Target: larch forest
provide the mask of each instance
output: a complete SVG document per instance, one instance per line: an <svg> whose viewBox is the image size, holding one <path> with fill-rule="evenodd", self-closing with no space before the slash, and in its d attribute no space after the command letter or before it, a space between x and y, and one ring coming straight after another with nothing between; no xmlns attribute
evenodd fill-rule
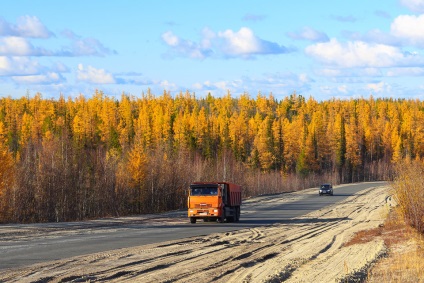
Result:
<svg viewBox="0 0 424 283"><path fill-rule="evenodd" d="M81 95L75 98L44 99L40 93L16 99L5 97L0 100L0 223L15 222L19 223L81 220L101 217L160 212L186 208L186 188L192 181L230 181L242 185L244 198L267 193L278 193L312 187L322 182L342 183L392 179L394 165L405 159L420 160L424 157L424 103L418 100L382 98L332 99L320 102L294 93L277 101L272 95L257 94L255 99L246 93L235 98L229 93L222 97L207 96L200 98L189 92L172 95L168 92L156 96L149 91L137 97L125 94L118 98L108 96L97 90L89 99Z"/></svg>

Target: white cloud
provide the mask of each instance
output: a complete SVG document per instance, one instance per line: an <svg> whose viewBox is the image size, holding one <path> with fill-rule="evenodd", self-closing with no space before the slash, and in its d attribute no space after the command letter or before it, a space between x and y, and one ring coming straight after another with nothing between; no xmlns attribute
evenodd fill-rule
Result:
<svg viewBox="0 0 424 283"><path fill-rule="evenodd" d="M257 88L262 89L272 89L273 92L277 92L281 93L281 91L289 93L295 90L299 93L310 89L310 84L315 81L307 74L303 73L298 74L291 72L282 72L284 73L265 74L263 79L257 79L253 80Z"/></svg>
<svg viewBox="0 0 424 283"><path fill-rule="evenodd" d="M342 73L343 72L339 69L329 68L324 68L317 71L316 72L318 75L328 77L336 77L341 75Z"/></svg>
<svg viewBox="0 0 424 283"><path fill-rule="evenodd" d="M18 19L18 25L11 25L0 18L0 47L0 55L17 56L64 56L68 57L75 56L103 56L117 53L116 51L108 49L96 39L92 38L84 38L75 34L71 31L68 30L63 32L62 35L71 40L71 45L63 47L57 51L50 51L39 47L35 47L30 43L28 38L48 38L51 34L41 23L36 17L25 16Z"/></svg>
<svg viewBox="0 0 424 283"><path fill-rule="evenodd" d="M311 78L306 74L301 74L297 76L299 77L298 78L300 82L305 83L309 83L311 82Z"/></svg>
<svg viewBox="0 0 424 283"><path fill-rule="evenodd" d="M239 90L239 85L240 87L239 81L218 81L212 82L208 80L201 83L194 83L192 87L197 90L202 91L217 91L222 94L226 93L229 89L232 91L236 89Z"/></svg>
<svg viewBox="0 0 424 283"><path fill-rule="evenodd" d="M376 29L372 29L370 30L364 34L362 34L358 32L350 32L346 31L342 32L343 36L350 39L352 41L363 41L369 43L376 43L394 46L401 46L403 42L403 40L389 33L381 31L382 30Z"/></svg>
<svg viewBox="0 0 424 283"><path fill-rule="evenodd" d="M178 90L178 89L177 85L166 80L162 81L161 81L159 85L164 89L168 91L174 91Z"/></svg>
<svg viewBox="0 0 424 283"><path fill-rule="evenodd" d="M381 68L374 68L370 67L372 68L362 68L359 70L357 70L356 75L359 76L376 77L384 75L382 73L382 72Z"/></svg>
<svg viewBox="0 0 424 283"><path fill-rule="evenodd" d="M84 68L83 64L79 64L78 66L77 75L77 79L84 82L96 84L114 84L115 80L112 74L108 73L103 69L97 69L91 66L87 66L87 68Z"/></svg>
<svg viewBox="0 0 424 283"><path fill-rule="evenodd" d="M239 31L235 32L231 30L227 30L223 32L219 32L218 36L221 40L221 49L226 55L233 56L245 56L261 54L273 54L286 53L288 49L273 42L263 40L258 37L254 35L253 31L246 27L242 27Z"/></svg>
<svg viewBox="0 0 424 283"><path fill-rule="evenodd" d="M111 54L117 54L117 52L106 47L100 42L96 39L92 38L84 38L80 36L69 30L67 30L61 33L71 41L71 46L67 47L63 47L61 51L57 52L57 55L62 56L103 56Z"/></svg>
<svg viewBox="0 0 424 283"><path fill-rule="evenodd" d="M176 36L170 31L166 32L162 35L162 38L165 42L167 44L170 46L177 46L179 43L179 38Z"/></svg>
<svg viewBox="0 0 424 283"><path fill-rule="evenodd" d="M37 61L32 59L28 57L12 57L0 56L0 77L10 77L11 81L19 85L36 84L43 85L47 85L52 84L57 85L66 81L66 79L61 75L60 70L55 72L55 69L63 69L63 67L59 68L60 64L57 64L51 68L45 67L40 65Z"/></svg>
<svg viewBox="0 0 424 283"><path fill-rule="evenodd" d="M55 84L60 83L64 81L64 78L58 73L53 72L49 72L47 73L38 75L22 76L15 76L11 79L17 83L24 84Z"/></svg>
<svg viewBox="0 0 424 283"><path fill-rule="evenodd" d="M415 12L421 13L424 12L424 1L422 0L401 0L400 3L407 7L411 10Z"/></svg>
<svg viewBox="0 0 424 283"><path fill-rule="evenodd" d="M33 16L23 16L19 18L18 19L17 24L15 30L16 30L18 35L23 37L42 38L47 38L51 36L52 34L40 21L37 17Z"/></svg>
<svg viewBox="0 0 424 283"><path fill-rule="evenodd" d="M31 52L32 47L31 46L25 38L12 36L8 37L0 38L0 54L5 55L16 55L25 56L30 54Z"/></svg>
<svg viewBox="0 0 424 283"><path fill-rule="evenodd" d="M377 43L394 46L414 46L424 48L424 14L419 15L401 15L396 17L390 25L390 32L384 32L377 28L371 29L364 34L357 32L342 31L342 34L346 37L353 41L362 41L370 43L372 42Z"/></svg>
<svg viewBox="0 0 424 283"><path fill-rule="evenodd" d="M393 77L408 76L423 76L424 74L424 68L418 67L413 67L409 68L393 68L389 70L388 69L387 76Z"/></svg>
<svg viewBox="0 0 424 283"><path fill-rule="evenodd" d="M70 71L68 67L62 63L60 62L56 62L53 66L53 68L51 68L57 72L64 73L65 73Z"/></svg>
<svg viewBox="0 0 424 283"><path fill-rule="evenodd" d="M234 88L234 84L229 81L218 81L212 84L213 87L211 88L220 89L222 91L226 92L226 91L231 89Z"/></svg>
<svg viewBox="0 0 424 283"><path fill-rule="evenodd" d="M348 93L348 87L345 85L341 85L337 87L338 92L346 94Z"/></svg>
<svg viewBox="0 0 424 283"><path fill-rule="evenodd" d="M259 53L261 50L261 46L260 41L253 33L250 29L243 27L237 33L231 30L227 30L223 32L219 32L218 36L224 41L223 48L226 54L236 55L237 54L242 54Z"/></svg>
<svg viewBox="0 0 424 283"><path fill-rule="evenodd" d="M38 62L27 57L12 57L0 56L0 76L10 76L27 75L31 75L38 74L42 68L38 63Z"/></svg>
<svg viewBox="0 0 424 283"><path fill-rule="evenodd" d="M54 34L48 30L41 22L37 17L33 16L22 16L17 19L17 24L15 25L7 22L0 18L0 36L13 36L35 38L49 38Z"/></svg>
<svg viewBox="0 0 424 283"><path fill-rule="evenodd" d="M307 40L315 42L324 42L329 40L328 36L324 33L316 30L310 27L305 27L299 32L291 32L287 33L288 36L294 39Z"/></svg>
<svg viewBox="0 0 424 283"><path fill-rule="evenodd" d="M21 37L11 36L0 38L0 55L19 56L35 56L48 55L52 55L52 53L40 48L35 48L29 43L27 39Z"/></svg>
<svg viewBox="0 0 424 283"><path fill-rule="evenodd" d="M209 29L204 29L202 32L202 37L199 43L180 38L169 31L162 34L162 40L170 47L171 53L167 56L181 56L198 59L203 59L208 57L221 58L232 58L236 57L247 58L251 58L256 55L277 54L291 52L292 50L276 43L261 39L254 34L253 31L243 26L239 31L234 31L229 29L221 32L216 33Z"/></svg>
<svg viewBox="0 0 424 283"><path fill-rule="evenodd" d="M201 93L212 93L215 95L221 95L226 94L228 90L233 94L247 93L252 92L256 95L256 92L260 92L264 94L272 92L276 97L279 96L289 95L295 91L298 93L304 93L310 90L310 85L314 80L304 73L298 74L290 72L285 73L275 73L263 74L263 76L258 78L244 77L240 79L221 81L212 81L208 80L203 82L199 82L192 85L192 88Z"/></svg>
<svg viewBox="0 0 424 283"><path fill-rule="evenodd" d="M317 87L316 91L313 95L314 98L318 97L323 100L327 100L331 98L341 99L354 98L359 98L364 96L365 95L369 95L369 90L365 90L365 89L360 87L356 88L357 87L354 88L350 85L339 85L341 84L333 85L324 85L324 84Z"/></svg>
<svg viewBox="0 0 424 283"><path fill-rule="evenodd" d="M371 44L361 41L356 41L344 43L341 43L335 39L331 39L329 42L319 43L309 46L305 50L306 54L327 65L339 67L387 67L415 65L424 64L423 59L414 54L404 53L398 48L392 46L381 44Z"/></svg>
<svg viewBox="0 0 424 283"><path fill-rule="evenodd" d="M366 85L366 89L373 91L375 93L390 93L392 89L392 87L388 84L382 81L381 82L375 83L371 83Z"/></svg>
<svg viewBox="0 0 424 283"><path fill-rule="evenodd" d="M331 78L348 78L351 80L355 77L359 78L362 77L376 77L383 76L383 74L381 70L381 68L321 68L323 69L316 70L315 73L320 76Z"/></svg>
<svg viewBox="0 0 424 283"><path fill-rule="evenodd" d="M409 43L422 47L424 47L424 14L419 16L409 15L403 15L399 16L395 19L391 25L391 34L397 37L405 40Z"/></svg>
<svg viewBox="0 0 424 283"><path fill-rule="evenodd" d="M204 39L201 44L196 43L191 41L182 39L173 34L171 31L169 31L162 34L162 38L165 43L170 47L171 47L175 54L189 57L195 59L202 59L206 58L211 51L209 47L210 42L208 38Z"/></svg>
<svg viewBox="0 0 424 283"><path fill-rule="evenodd" d="M213 43L217 36L217 35L215 32L208 28L204 28L202 31L202 39L200 44L204 49L211 50L212 46L213 48Z"/></svg>

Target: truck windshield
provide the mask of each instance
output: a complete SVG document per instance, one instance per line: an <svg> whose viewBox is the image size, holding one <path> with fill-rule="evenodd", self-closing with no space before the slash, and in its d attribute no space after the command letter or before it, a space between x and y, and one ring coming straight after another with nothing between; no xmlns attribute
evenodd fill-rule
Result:
<svg viewBox="0 0 424 283"><path fill-rule="evenodd" d="M218 195L218 188L216 187L193 187L189 189L191 189L191 193L189 193L193 196L201 196L214 195Z"/></svg>

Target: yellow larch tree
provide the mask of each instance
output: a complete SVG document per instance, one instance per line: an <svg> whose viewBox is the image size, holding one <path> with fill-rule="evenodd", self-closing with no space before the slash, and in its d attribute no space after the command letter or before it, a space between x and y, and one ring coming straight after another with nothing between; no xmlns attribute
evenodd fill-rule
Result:
<svg viewBox="0 0 424 283"><path fill-rule="evenodd" d="M132 204L136 206L139 213L143 212L143 203L145 202L146 196L144 182L146 175L147 165L148 159L145 151L142 145L136 142L131 149L128 154L128 159L126 169L129 174L130 178L130 184L134 191L133 199L131 200Z"/></svg>
<svg viewBox="0 0 424 283"><path fill-rule="evenodd" d="M417 111L416 121L416 125L414 139L414 148L416 152L416 158L421 159L421 161L424 157L424 111Z"/></svg>
<svg viewBox="0 0 424 283"><path fill-rule="evenodd" d="M259 126L258 130L258 134L256 135L253 143L254 147L254 151L257 151L258 156L261 168L266 171L271 170L275 162L275 157L273 153L272 134L272 121L267 115Z"/></svg>
<svg viewBox="0 0 424 283"><path fill-rule="evenodd" d="M100 112L96 113L100 118L99 119L97 128L99 129L100 140L104 143L108 145L113 148L116 148L121 145L119 143L119 139L117 130L118 122L118 117L119 113L115 101L110 98L106 97L102 99L100 107L95 110Z"/></svg>
<svg viewBox="0 0 424 283"><path fill-rule="evenodd" d="M359 165L360 166L362 161L361 156L362 141L358 127L357 119L356 119L355 115L350 115L349 122L345 124L346 147L346 159L349 163L351 167L352 173L351 171L351 175Z"/></svg>
<svg viewBox="0 0 424 283"><path fill-rule="evenodd" d="M124 150L128 149L133 138L134 134L134 119L133 114L134 102L133 104L128 95L122 94L118 109L119 115L119 123L117 127L117 130L119 134L119 140L121 148Z"/></svg>
<svg viewBox="0 0 424 283"><path fill-rule="evenodd" d="M283 125L283 121L281 118L277 118L272 121L273 148L273 151L275 159L274 163L275 169L277 169L281 170L284 164L284 140Z"/></svg>
<svg viewBox="0 0 424 283"><path fill-rule="evenodd" d="M140 105L139 114L134 124L135 139L135 143L141 144L140 145L144 148L151 148L154 144L151 121L150 111L148 103L146 101Z"/></svg>
<svg viewBox="0 0 424 283"><path fill-rule="evenodd" d="M284 148L284 152L285 168L286 172L292 173L295 172L297 160L300 155L301 151L301 147L303 138L303 125L302 120L296 116L291 116L292 122L288 119L284 119L283 126L283 132L285 133Z"/></svg>
<svg viewBox="0 0 424 283"><path fill-rule="evenodd" d="M15 174L14 165L15 167L13 156L9 150L6 144L6 135L4 125L0 120L0 222L6 221L10 221L13 208L12 199L12 193L14 182Z"/></svg>
<svg viewBox="0 0 424 283"><path fill-rule="evenodd" d="M208 119L206 115L206 112L204 107L202 107L198 113L194 113L192 114L190 123L194 133L194 137L196 138L196 142L197 148L201 149L203 151L207 150L207 145L209 137L208 138L209 134ZM206 154L210 157L210 153Z"/></svg>
<svg viewBox="0 0 424 283"><path fill-rule="evenodd" d="M237 160L242 161L246 161L248 154L247 150L249 137L248 128L248 117L246 116L247 112L245 111L240 111L240 113L236 112L233 113L230 119L229 129L229 133L233 151L235 156Z"/></svg>
<svg viewBox="0 0 424 283"><path fill-rule="evenodd" d="M392 151L391 162L395 164L398 164L401 160L403 156L402 150L403 152L402 144L402 140L400 135L399 135L397 131L393 131L392 134L391 142L392 146Z"/></svg>

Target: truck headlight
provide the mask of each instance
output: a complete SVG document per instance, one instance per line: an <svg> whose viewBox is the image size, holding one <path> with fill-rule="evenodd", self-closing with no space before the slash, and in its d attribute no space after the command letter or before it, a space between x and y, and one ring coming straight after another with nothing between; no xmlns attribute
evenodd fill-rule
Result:
<svg viewBox="0 0 424 283"><path fill-rule="evenodd" d="M218 209L214 209L214 212L217 213L218 211Z"/></svg>
<svg viewBox="0 0 424 283"><path fill-rule="evenodd" d="M195 211L191 210L188 212L192 213Z"/></svg>

